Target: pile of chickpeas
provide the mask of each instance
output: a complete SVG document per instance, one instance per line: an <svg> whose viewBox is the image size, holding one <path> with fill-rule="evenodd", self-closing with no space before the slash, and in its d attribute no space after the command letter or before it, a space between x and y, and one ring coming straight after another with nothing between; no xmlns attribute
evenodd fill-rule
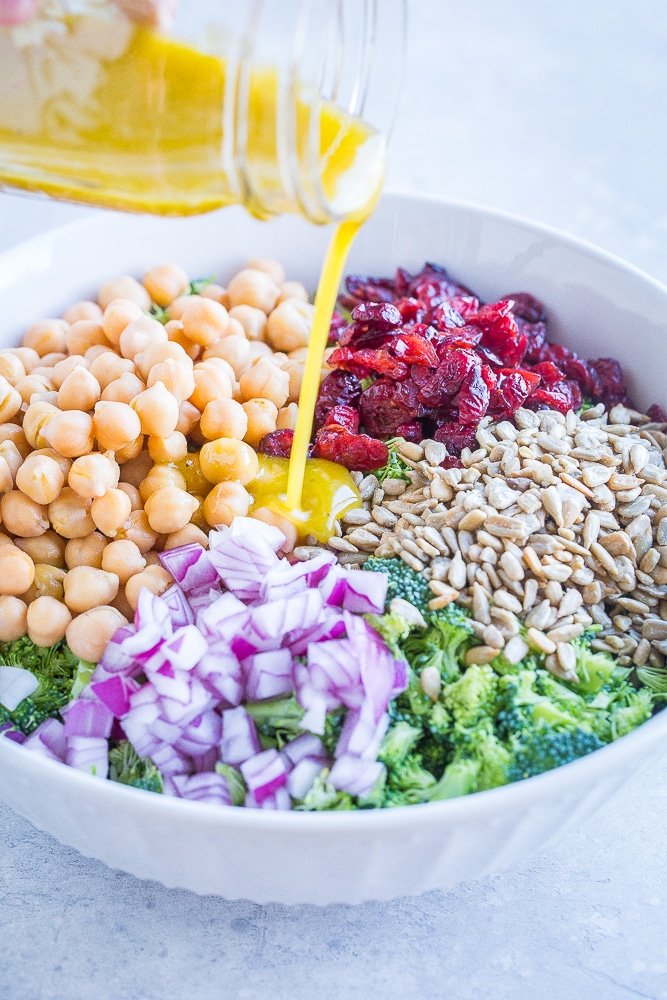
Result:
<svg viewBox="0 0 667 1000"><path fill-rule="evenodd" d="M115 630L133 617L139 591L143 585L159 595L174 582L157 558L160 551L193 542L206 546L208 527L224 525L249 512L251 497L246 487L258 473L257 445L265 433L294 426L314 307L301 283L287 281L280 263L260 257L232 277L226 288L212 282L197 294L188 294L190 279L181 266L168 262L145 273L142 283L127 275L103 284L95 301L76 302L59 318L42 319L27 330L20 347L0 351L0 642L28 636L40 646L50 646L64 637L76 656L96 663ZM165 324L148 313L156 305L167 311Z"/></svg>

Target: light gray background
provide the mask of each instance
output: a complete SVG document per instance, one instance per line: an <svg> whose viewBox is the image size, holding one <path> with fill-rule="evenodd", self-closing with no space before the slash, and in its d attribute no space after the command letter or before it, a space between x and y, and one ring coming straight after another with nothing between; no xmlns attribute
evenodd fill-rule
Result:
<svg viewBox="0 0 667 1000"><path fill-rule="evenodd" d="M401 998L605 1000L667 999L667 761L643 775L575 834L503 874L447 892L358 907L262 907L173 891L112 871L61 846L0 805L0 999L5 1000L170 1000L219 998ZM408 74L392 149L389 184L393 189L449 195L517 212L593 241L667 282L666 134L667 118L667 14L663 0L412 0ZM8 195L0 196L0 248L82 214L83 210Z"/></svg>

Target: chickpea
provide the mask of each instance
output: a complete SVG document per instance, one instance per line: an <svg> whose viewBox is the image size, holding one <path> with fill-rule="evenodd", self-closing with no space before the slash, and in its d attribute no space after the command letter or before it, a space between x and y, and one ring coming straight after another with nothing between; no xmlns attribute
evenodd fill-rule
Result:
<svg viewBox="0 0 667 1000"><path fill-rule="evenodd" d="M119 488L124 488L124 484L128 484L138 491L140 485L152 469L154 464L147 450L143 450L139 455L125 463L122 470L123 476L123 483L119 484Z"/></svg>
<svg viewBox="0 0 667 1000"><path fill-rule="evenodd" d="M178 431L171 432L171 434L164 438L153 436L148 437L147 445L149 453L154 462L177 462L185 458L188 453L188 443L186 437Z"/></svg>
<svg viewBox="0 0 667 1000"><path fill-rule="evenodd" d="M32 454L26 459L18 470L16 477L16 486L30 499L41 505L48 505L60 494L64 481L64 475L58 463L46 455L38 455Z"/></svg>
<svg viewBox="0 0 667 1000"><path fill-rule="evenodd" d="M175 430L179 420L179 403L169 391L163 382L158 381L152 386L144 391L134 398L131 405L140 418L142 433L165 438Z"/></svg>
<svg viewBox="0 0 667 1000"><path fill-rule="evenodd" d="M179 418L175 430L187 436L191 433L193 429L197 424L200 418L200 412L191 402L185 401L179 405Z"/></svg>
<svg viewBox="0 0 667 1000"><path fill-rule="evenodd" d="M33 582L35 577L35 565L29 555L12 544L0 545L0 594L17 596L26 592Z"/></svg>
<svg viewBox="0 0 667 1000"><path fill-rule="evenodd" d="M169 321L174 321L181 322L183 313L186 304L191 296L189 295L179 295L169 304L168 309Z"/></svg>
<svg viewBox="0 0 667 1000"><path fill-rule="evenodd" d="M167 263L153 268L144 275L143 284L154 302L161 307L166 307L187 289L189 282L188 274L178 264Z"/></svg>
<svg viewBox="0 0 667 1000"><path fill-rule="evenodd" d="M194 295L184 299L179 307L180 314L179 318L183 325L183 332L188 339L201 346L207 346L224 336L229 320L227 309L215 300Z"/></svg>
<svg viewBox="0 0 667 1000"><path fill-rule="evenodd" d="M23 428L19 424L13 423L4 423L0 425L0 452L5 443L11 443L19 452L22 458L27 457L31 450L31 445L28 444Z"/></svg>
<svg viewBox="0 0 667 1000"><path fill-rule="evenodd" d="M35 599L42 596L50 596L62 601L64 592L63 583L66 572L65 568L55 567L48 564L35 564L35 577L33 583L28 590L22 595L22 599L29 605Z"/></svg>
<svg viewBox="0 0 667 1000"><path fill-rule="evenodd" d="M118 593L119 581L116 575L88 565L79 565L69 570L64 581L64 596L67 607L76 614L80 614L94 607L104 604L108 604Z"/></svg>
<svg viewBox="0 0 667 1000"><path fill-rule="evenodd" d="M303 284L297 281L284 281L281 285L281 290L277 305L286 300L290 299L294 299L304 302L309 302L309 296L307 291Z"/></svg>
<svg viewBox="0 0 667 1000"><path fill-rule="evenodd" d="M120 449L116 450L115 454L115 458L119 465L123 465L126 463L139 457L144 449L144 435L140 434L134 441Z"/></svg>
<svg viewBox="0 0 667 1000"><path fill-rule="evenodd" d="M117 536L120 539L128 539L134 542L143 554L149 552L156 544L159 537L159 533L154 531L150 526L147 516L144 510L136 510L131 512L128 522L118 531Z"/></svg>
<svg viewBox="0 0 667 1000"><path fill-rule="evenodd" d="M207 523L213 527L224 525L229 526L236 516L247 516L252 498L240 481L219 482L208 495L204 501L203 510Z"/></svg>
<svg viewBox="0 0 667 1000"><path fill-rule="evenodd" d="M125 597L135 611L139 594L142 587L146 587L153 593L157 595L164 593L174 582L173 578L161 565L149 565L145 569L131 577L125 585Z"/></svg>
<svg viewBox="0 0 667 1000"><path fill-rule="evenodd" d="M293 403L298 402L303 382L303 378L305 373L305 365L298 361L288 359L287 363L281 369L287 372L289 379L289 391L288 402Z"/></svg>
<svg viewBox="0 0 667 1000"><path fill-rule="evenodd" d="M65 548L65 559L66 565L69 570L79 566L91 566L99 569L102 565L103 552L109 543L107 538L99 531L93 528L88 534L69 539Z"/></svg>
<svg viewBox="0 0 667 1000"><path fill-rule="evenodd" d="M278 409L274 403L267 399L257 398L243 403L243 408L247 416L248 426L244 440L256 449L264 436L276 430L277 424Z"/></svg>
<svg viewBox="0 0 667 1000"><path fill-rule="evenodd" d="M88 369L89 365L83 355L70 355L58 362L50 371L50 383L57 392L66 378L78 365ZM43 366L37 366L36 371L41 372Z"/></svg>
<svg viewBox="0 0 667 1000"><path fill-rule="evenodd" d="M32 500L19 490L13 490L4 494L0 500L0 515L6 529L14 535L22 537L35 537L44 533L49 527L46 507Z"/></svg>
<svg viewBox="0 0 667 1000"><path fill-rule="evenodd" d="M225 398L232 399L234 379L233 374L231 380L227 373L221 368L213 367L211 361L203 363L208 367L196 365L193 372L195 384L195 388L188 400L201 412L205 409L206 405L213 400Z"/></svg>
<svg viewBox="0 0 667 1000"><path fill-rule="evenodd" d="M41 371L43 374L45 369L48 370L52 368L60 361L66 359L68 353L60 352L52 352L41 357L41 364L32 369L33 372Z"/></svg>
<svg viewBox="0 0 667 1000"><path fill-rule="evenodd" d="M50 458L57 463L64 477L67 477L72 464L71 460L60 455L51 448L44 448L42 449L37 449L30 453L28 458L32 458L35 456L42 456Z"/></svg>
<svg viewBox="0 0 667 1000"><path fill-rule="evenodd" d="M40 357L35 350L29 347L21 346L20 347L7 349L5 353L13 354L20 359L24 366L26 374L29 374L33 368L41 363Z"/></svg>
<svg viewBox="0 0 667 1000"><path fill-rule="evenodd" d="M9 422L19 412L24 401L21 391L12 385L4 376L0 375L0 422ZM27 380L28 376L18 380L18 385Z"/></svg>
<svg viewBox="0 0 667 1000"><path fill-rule="evenodd" d="M62 569L66 566L65 557L66 541L50 528L44 534L30 538L19 538L15 539L15 545L30 556L35 564L48 565Z"/></svg>
<svg viewBox="0 0 667 1000"><path fill-rule="evenodd" d="M250 368L259 360L265 358L272 361L274 352L270 346L266 343L258 341L250 342Z"/></svg>
<svg viewBox="0 0 667 1000"><path fill-rule="evenodd" d="M167 360L172 360L191 369L192 365L192 360L187 352L179 343L168 341L159 341L149 345L145 350L136 356L134 362L141 377L146 380L153 367Z"/></svg>
<svg viewBox="0 0 667 1000"><path fill-rule="evenodd" d="M73 463L68 476L68 485L80 496L87 499L101 498L110 490L116 489L120 476L120 470L118 465L115 461L100 453L96 452L76 459Z"/></svg>
<svg viewBox="0 0 667 1000"><path fill-rule="evenodd" d="M155 491L145 502L145 511L151 528L161 534L167 534L179 530L187 525L200 504L198 500L184 490L173 487L169 487Z"/></svg>
<svg viewBox="0 0 667 1000"><path fill-rule="evenodd" d="M250 516L256 519L280 529L285 536L286 540L281 547L279 551L286 553L291 552L297 543L298 537L298 532L295 524L286 517L268 507L262 507L254 510Z"/></svg>
<svg viewBox="0 0 667 1000"><path fill-rule="evenodd" d="M128 372L109 382L102 392L101 398L103 401L129 403L145 389L145 383L134 373Z"/></svg>
<svg viewBox="0 0 667 1000"><path fill-rule="evenodd" d="M130 500L131 504L131 511L143 509L143 502L138 488L127 482L119 482L118 489L126 493Z"/></svg>
<svg viewBox="0 0 667 1000"><path fill-rule="evenodd" d="M262 310L249 305L237 305L230 310L230 317L238 321L243 328L247 339L253 341L263 341L266 339L267 325L267 316Z"/></svg>
<svg viewBox="0 0 667 1000"><path fill-rule="evenodd" d="M57 411L44 427L43 436L47 444L64 457L75 458L88 454L92 451L94 442L92 417L84 411L74 409L65 411Z"/></svg>
<svg viewBox="0 0 667 1000"><path fill-rule="evenodd" d="M231 367L236 379L251 367L251 346L244 333L239 335L226 336L206 349L203 356L205 361L217 357L226 361Z"/></svg>
<svg viewBox="0 0 667 1000"><path fill-rule="evenodd" d="M272 258L262 257L256 257L249 260L247 267L253 270L261 271L269 275L275 283L280 286L285 280L285 271L283 265L278 261Z"/></svg>
<svg viewBox="0 0 667 1000"><path fill-rule="evenodd" d="M100 447L106 450L116 451L136 440L141 434L141 421L136 413L128 403L103 400L95 404L93 420L93 433Z"/></svg>
<svg viewBox="0 0 667 1000"><path fill-rule="evenodd" d="M30 403L34 397L41 397L45 393L53 390L52 382L36 369L30 374L16 381L13 392L21 397L21 404L26 403ZM9 400L6 395L2 396L0 388L0 409L7 408L9 413Z"/></svg>
<svg viewBox="0 0 667 1000"><path fill-rule="evenodd" d="M208 481L215 484L225 481L234 480L245 485L255 478L259 469L259 461L256 453L247 443L231 438L220 438L203 445L200 454L200 461L201 471Z"/></svg>
<svg viewBox="0 0 667 1000"><path fill-rule="evenodd" d="M286 299L273 310L268 319L266 341L276 350L288 352L307 345L310 338L314 313L314 305L295 299Z"/></svg>
<svg viewBox="0 0 667 1000"><path fill-rule="evenodd" d="M55 531L64 538L71 539L78 539L86 536L94 531L95 526L90 513L91 501L78 496L70 487L64 487L57 499L48 505L48 516Z"/></svg>
<svg viewBox="0 0 667 1000"><path fill-rule="evenodd" d="M276 422L276 429L295 429L298 415L298 406L296 402L291 402L286 406L279 410Z"/></svg>
<svg viewBox="0 0 667 1000"><path fill-rule="evenodd" d="M93 608L74 618L67 628L65 637L68 645L73 654L81 659L91 662L98 662L114 633L122 626L128 624L128 619L120 612L111 606L101 606Z"/></svg>
<svg viewBox="0 0 667 1000"><path fill-rule="evenodd" d="M91 410L99 400L101 395L101 387L95 376L86 367L78 366L64 380L58 392L58 405L61 410Z"/></svg>
<svg viewBox="0 0 667 1000"><path fill-rule="evenodd" d="M183 528L175 532L169 534L165 540L164 551L184 545L195 543L201 544L205 548L209 547L208 535L194 524L190 523Z"/></svg>
<svg viewBox="0 0 667 1000"><path fill-rule="evenodd" d="M243 440L247 432L248 426L248 418L241 404L231 399L217 399L209 402L205 407L201 416L200 429L204 437L210 441L222 437L229 437Z"/></svg>
<svg viewBox="0 0 667 1000"><path fill-rule="evenodd" d="M105 335L110 344L117 347L119 343L121 334L130 323L144 315L142 308L136 303L126 298L117 298L109 303L104 310L102 322Z"/></svg>
<svg viewBox="0 0 667 1000"><path fill-rule="evenodd" d="M0 375L7 379L7 380L13 386L19 378L25 377L26 373L25 367L19 357L6 350L0 350Z"/></svg>
<svg viewBox="0 0 667 1000"><path fill-rule="evenodd" d="M64 638L68 626L72 620L72 615L65 605L55 597L47 596L40 596L28 606L26 620L28 635L32 642L37 646L46 647L50 646Z"/></svg>
<svg viewBox="0 0 667 1000"><path fill-rule="evenodd" d="M228 284L227 291L232 308L238 305L248 305L260 309L267 314L273 309L280 293L280 288L270 275L264 271L252 268L246 268L237 273Z"/></svg>
<svg viewBox="0 0 667 1000"><path fill-rule="evenodd" d="M27 614L26 604L16 596L2 594L0 598L0 642L10 642L18 640L26 634L27 628L26 620Z"/></svg>
<svg viewBox="0 0 667 1000"><path fill-rule="evenodd" d="M190 398L196 387L191 360L187 357L187 364L182 364L171 358L168 358L152 367L147 377L147 387L151 387L159 381L163 383L169 391L179 403Z"/></svg>
<svg viewBox="0 0 667 1000"><path fill-rule="evenodd" d="M90 362L89 368L90 372L97 380L103 391L108 385L126 374L136 375L136 366L132 360L123 358L111 350L106 349Z"/></svg>
<svg viewBox="0 0 667 1000"><path fill-rule="evenodd" d="M119 579L120 583L123 587L128 579L145 568L146 560L135 543L128 539L119 539L111 542L103 549L101 567L105 572L114 573Z"/></svg>
<svg viewBox="0 0 667 1000"><path fill-rule="evenodd" d="M229 308L229 299L225 288L219 284L211 283L203 288L200 293L201 297L213 299L214 301L218 302L226 308Z"/></svg>
<svg viewBox="0 0 667 1000"><path fill-rule="evenodd" d="M183 323L179 320L172 319L165 324L165 329L167 333L169 342L181 347L184 349L188 357L193 361L197 359L201 353L202 349L200 345L188 339L184 332Z"/></svg>
<svg viewBox="0 0 667 1000"><path fill-rule="evenodd" d="M12 482L8 489L12 488L17 473L24 459L22 454L12 440L0 441L0 457L7 466ZM0 492L7 492L3 488ZM6 476L4 481L6 482Z"/></svg>
<svg viewBox="0 0 667 1000"><path fill-rule="evenodd" d="M27 442L31 448L42 448L48 446L48 442L44 436L44 432L49 422L60 413L59 409L51 403L37 401L29 404L24 414L23 423L23 431Z"/></svg>
<svg viewBox="0 0 667 1000"><path fill-rule="evenodd" d="M89 365L100 356L112 353L110 352L108 343L104 344L97 344L90 347L85 351L84 358Z"/></svg>
<svg viewBox="0 0 667 1000"><path fill-rule="evenodd" d="M139 489L144 505L155 492L170 488L174 488L180 491L187 490L186 480L182 472L177 469L167 465L163 465L155 464L140 484Z"/></svg>
<svg viewBox="0 0 667 1000"><path fill-rule="evenodd" d="M72 325L66 335L67 353L85 355L88 349L94 346L101 345L108 349L109 343L104 332L103 326L100 322L81 320Z"/></svg>
<svg viewBox="0 0 667 1000"><path fill-rule="evenodd" d="M82 320L87 320L101 322L103 316L103 312L99 305L95 302L87 300L83 300L71 305L63 314L63 320L70 325Z"/></svg>
<svg viewBox="0 0 667 1000"><path fill-rule="evenodd" d="M13 490L14 482L11 470L7 461L4 456L0 455L0 494Z"/></svg>
<svg viewBox="0 0 667 1000"><path fill-rule="evenodd" d="M121 586L117 595L111 603L110 607L114 608L124 616L127 621L132 621L134 617L134 612L125 595L125 588Z"/></svg>
<svg viewBox="0 0 667 1000"><path fill-rule="evenodd" d="M127 299L135 303L142 310L148 310L151 306L151 299L145 288L134 278L130 276L123 276L102 284L98 294L98 303L104 311L114 299Z"/></svg>
<svg viewBox="0 0 667 1000"><path fill-rule="evenodd" d="M94 499L91 506L91 516L97 528L106 536L114 537L117 533L128 520L132 510L131 500L124 491L117 489L110 489L104 495Z"/></svg>
<svg viewBox="0 0 667 1000"><path fill-rule="evenodd" d="M264 398L274 403L277 408L284 406L289 396L289 374L277 367L268 359L260 358L252 368L241 376L239 380L240 390L244 400Z"/></svg>
<svg viewBox="0 0 667 1000"><path fill-rule="evenodd" d="M167 341L168 337L163 325L150 316L144 315L129 323L121 333L118 345L120 352L123 357L132 359L147 348L152 343Z"/></svg>
<svg viewBox="0 0 667 1000"><path fill-rule="evenodd" d="M53 352L66 352L67 334L70 328L68 323L61 319L44 319L33 324L25 333L23 339L23 345L34 350L42 357Z"/></svg>

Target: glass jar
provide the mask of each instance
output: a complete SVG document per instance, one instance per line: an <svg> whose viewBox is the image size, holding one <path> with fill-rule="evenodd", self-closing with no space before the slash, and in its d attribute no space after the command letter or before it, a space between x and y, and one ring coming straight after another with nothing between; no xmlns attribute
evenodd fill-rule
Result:
<svg viewBox="0 0 667 1000"><path fill-rule="evenodd" d="M0 29L0 185L123 210L185 215L240 202L260 218L293 211L319 223L364 217L382 185L387 138L400 88L405 34L405 0L182 0L168 29L150 29L134 21L119 9L133 6L126 0L43 0L37 15L21 26Z"/></svg>

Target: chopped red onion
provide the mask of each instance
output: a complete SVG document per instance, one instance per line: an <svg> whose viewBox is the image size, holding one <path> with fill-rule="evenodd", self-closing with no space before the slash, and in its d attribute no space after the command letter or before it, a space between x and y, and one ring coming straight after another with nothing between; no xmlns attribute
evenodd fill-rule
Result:
<svg viewBox="0 0 667 1000"><path fill-rule="evenodd" d="M0 705L4 706L8 711L13 712L24 699L32 694L39 686L37 678L29 671L23 668L6 665L0 665Z"/></svg>
<svg viewBox="0 0 667 1000"><path fill-rule="evenodd" d="M176 583L161 594L161 597L169 609L170 615L174 629L189 624L194 624L195 618L195 613L190 603L182 589Z"/></svg>
<svg viewBox="0 0 667 1000"><path fill-rule="evenodd" d="M47 718L26 738L23 745L34 751L41 752L45 751L45 755L64 762L67 748L67 741L64 734L64 724L55 718Z"/></svg>
<svg viewBox="0 0 667 1000"><path fill-rule="evenodd" d="M220 757L223 762L237 767L243 762L260 752L261 746L254 721L243 706L237 708L224 710L221 715L222 721L222 734L220 742Z"/></svg>
<svg viewBox="0 0 667 1000"><path fill-rule="evenodd" d="M130 696L140 688L137 681L131 678L120 675L113 675L109 678L100 682L94 682L96 670L93 675L90 686L91 690L95 695L112 713L115 718L121 719L130 711Z"/></svg>
<svg viewBox="0 0 667 1000"><path fill-rule="evenodd" d="M287 783L287 773L284 762L276 749L269 749L261 752L241 763L240 769L249 791L252 793L257 803L261 805L263 801L271 796Z"/></svg>
<svg viewBox="0 0 667 1000"><path fill-rule="evenodd" d="M293 658L289 649L280 649L273 651L258 653L242 661L242 667L245 680L245 691L246 699L250 701L257 701L291 693L294 687L292 673Z"/></svg>
<svg viewBox="0 0 667 1000"><path fill-rule="evenodd" d="M85 700L79 697L60 711L64 718L64 737L95 737L108 739L110 735L114 717L107 705L97 700Z"/></svg>
<svg viewBox="0 0 667 1000"><path fill-rule="evenodd" d="M351 755L343 755L337 759L330 772L329 779L334 788L347 792L351 795L365 797L370 793L373 787L383 773L383 765L379 761L367 760Z"/></svg>
<svg viewBox="0 0 667 1000"><path fill-rule="evenodd" d="M158 743L153 751L149 756L165 778L170 778L176 775L190 774L193 770L192 764L188 757L177 750L171 745Z"/></svg>
<svg viewBox="0 0 667 1000"><path fill-rule="evenodd" d="M244 803L244 807L249 808L253 808L286 811L291 810L291 801L289 793L286 787L280 787L271 795L264 798L260 804L256 799L252 792L247 792Z"/></svg>
<svg viewBox="0 0 667 1000"><path fill-rule="evenodd" d="M207 690L213 694L218 696L231 706L237 706L241 701L244 694L244 687L241 664L230 648L222 641L209 646L209 652L199 661L194 670L194 675L201 680Z"/></svg>
<svg viewBox="0 0 667 1000"><path fill-rule="evenodd" d="M323 765L321 761L309 757L305 757L299 761L289 773L287 780L287 789L290 795L296 799L303 799L312 786L315 779L322 771Z"/></svg>
<svg viewBox="0 0 667 1000"><path fill-rule="evenodd" d="M370 706L367 701L360 709L350 709L347 713L335 751L336 758L349 754L366 759L376 759L380 746L389 724L389 716L385 712L376 723Z"/></svg>
<svg viewBox="0 0 667 1000"><path fill-rule="evenodd" d="M65 761L68 765L91 774L96 777L106 778L108 774L108 743L106 738L102 737L80 736L70 736L67 740L67 747Z"/></svg>
<svg viewBox="0 0 667 1000"><path fill-rule="evenodd" d="M282 751L282 755L287 761L290 766L294 766L301 760L307 757L314 758L322 761L324 766L327 762L327 754L323 743L317 736L311 733L304 733L286 744Z"/></svg>
<svg viewBox="0 0 667 1000"><path fill-rule="evenodd" d="M218 581L218 573L212 564L204 547L198 543L192 543L160 552L158 556L163 567L171 574L178 585L187 593L215 585Z"/></svg>
<svg viewBox="0 0 667 1000"><path fill-rule="evenodd" d="M172 780L178 796L190 800L207 802L224 806L233 806L227 780L224 776L216 772L194 774L190 776L182 775L175 776Z"/></svg>
<svg viewBox="0 0 667 1000"><path fill-rule="evenodd" d="M193 757L206 753L210 748L219 746L222 734L222 718L215 710L208 710L192 720L182 732L180 736L174 743L176 749Z"/></svg>
<svg viewBox="0 0 667 1000"><path fill-rule="evenodd" d="M252 529L242 535L238 529L234 532L234 526L239 519L235 519L231 528L221 530L219 539L213 540L214 533L211 533L212 546L209 552L209 557L220 577L229 590L242 600L251 601L259 597L262 583L266 575L279 561L276 550L268 540L262 529L257 530L257 525L270 528L262 523L254 519ZM278 531L279 538L284 539L283 533Z"/></svg>
<svg viewBox="0 0 667 1000"><path fill-rule="evenodd" d="M199 630L193 623L176 629L173 635L163 644L162 651L164 655L174 668L187 671L191 670L208 651L208 643Z"/></svg>
<svg viewBox="0 0 667 1000"><path fill-rule="evenodd" d="M11 722L7 722L0 724L0 735L16 743L23 744L26 740L25 734L21 731L15 728Z"/></svg>

